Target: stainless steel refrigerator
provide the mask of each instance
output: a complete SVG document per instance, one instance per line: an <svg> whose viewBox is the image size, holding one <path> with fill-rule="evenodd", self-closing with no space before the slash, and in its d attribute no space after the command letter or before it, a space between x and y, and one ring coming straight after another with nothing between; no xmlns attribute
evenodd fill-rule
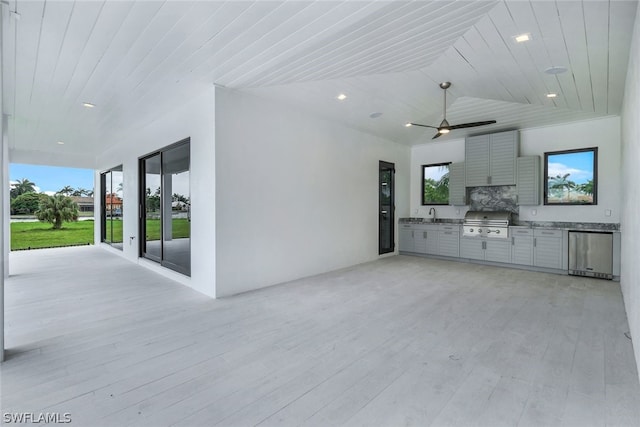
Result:
<svg viewBox="0 0 640 427"><path fill-rule="evenodd" d="M574 275L584 276L608 279L613 279L612 269L613 263L613 233L606 232L569 231L569 274Z"/></svg>

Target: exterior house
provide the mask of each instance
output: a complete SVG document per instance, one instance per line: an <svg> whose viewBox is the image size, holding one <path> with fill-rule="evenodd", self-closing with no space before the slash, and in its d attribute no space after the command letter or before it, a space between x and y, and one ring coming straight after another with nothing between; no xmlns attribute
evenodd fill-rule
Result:
<svg viewBox="0 0 640 427"><path fill-rule="evenodd" d="M474 131L459 129L432 142L433 131L404 127L407 122L438 124L443 118L441 80L454 82L445 109L452 124L496 119L481 132L520 129L522 155L541 155L552 150L599 147L600 202L592 206L540 206L520 208L520 219L558 221L571 218L586 222L617 223L622 230L621 283L632 338L640 343L640 276L638 231L640 138L640 21L636 2L558 2L515 2L418 2L400 6L385 2L238 2L222 3L138 2L133 6L125 2L85 3L75 13L66 2L34 2L19 3L20 20L15 20L15 0L2 5L2 178L7 190L9 162L93 168L97 182L115 182L114 170L124 186L122 199L104 190L93 202L96 215L95 241L105 242L102 209L115 214L121 209L124 241L136 243L104 248L130 261L151 260L143 265L210 297L224 297L378 259L378 161L395 164L395 219L428 214L419 197L422 164L464 161L464 138ZM182 245L189 249L172 259L156 259L156 245ZM4 277L8 274L8 206L3 193ZM439 206L438 217L461 219L468 208ZM189 215L180 216L172 199L174 192L189 198ZM512 40L519 32L531 32L529 46ZM49 29L47 37L38 38L42 28Z"/></svg>

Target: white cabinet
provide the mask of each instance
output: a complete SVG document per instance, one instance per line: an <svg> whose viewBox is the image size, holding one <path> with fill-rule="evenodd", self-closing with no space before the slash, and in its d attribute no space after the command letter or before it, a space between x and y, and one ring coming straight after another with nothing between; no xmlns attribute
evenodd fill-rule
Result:
<svg viewBox="0 0 640 427"><path fill-rule="evenodd" d="M533 265L533 230L528 228L510 227L511 241L511 261L513 264L526 265Z"/></svg>
<svg viewBox="0 0 640 427"><path fill-rule="evenodd" d="M460 239L460 256L463 258L480 260L504 263L511 263L511 255L510 240L506 239L494 239L476 238L472 237L466 238L464 237Z"/></svg>
<svg viewBox="0 0 640 427"><path fill-rule="evenodd" d="M466 197L465 174L465 162L460 162L458 163L451 163L449 166L449 204L455 206L466 205Z"/></svg>
<svg viewBox="0 0 640 427"><path fill-rule="evenodd" d="M399 229L399 251L411 252L415 252L414 236L414 232L412 224L400 224Z"/></svg>
<svg viewBox="0 0 640 427"><path fill-rule="evenodd" d="M465 159L466 187L516 185L516 160L518 153L519 132L514 130L492 134L467 137L465 141Z"/></svg>
<svg viewBox="0 0 640 427"><path fill-rule="evenodd" d="M517 204L523 206L540 204L541 183L540 176L540 156L528 156L524 157L518 157L516 162L517 168L516 186L517 194Z"/></svg>
<svg viewBox="0 0 640 427"><path fill-rule="evenodd" d="M438 255L454 257L459 257L460 251L460 225L446 225L442 224L439 226L438 243Z"/></svg>
<svg viewBox="0 0 640 427"><path fill-rule="evenodd" d="M434 225L414 225L414 251L418 253L429 254L437 254L438 248L438 225L432 224Z"/></svg>
<svg viewBox="0 0 640 427"><path fill-rule="evenodd" d="M566 243L563 234L563 230L555 229L547 229L542 228L538 229L534 229L534 239L533 244L534 248L534 266L539 267L558 269L566 269Z"/></svg>
<svg viewBox="0 0 640 427"><path fill-rule="evenodd" d="M428 254L436 254L438 249L438 225L434 224L429 225L425 224L400 224L399 229L399 250L405 252L410 252Z"/></svg>

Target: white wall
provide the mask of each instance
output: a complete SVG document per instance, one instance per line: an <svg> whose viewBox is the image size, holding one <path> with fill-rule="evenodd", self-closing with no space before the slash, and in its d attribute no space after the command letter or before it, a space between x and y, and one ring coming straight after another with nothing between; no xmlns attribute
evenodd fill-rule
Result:
<svg viewBox="0 0 640 427"><path fill-rule="evenodd" d="M408 215L409 148L237 91L219 88L216 92L216 133L217 279L218 295L230 295L377 259L378 253L378 161L382 160L396 163L396 219Z"/></svg>
<svg viewBox="0 0 640 427"><path fill-rule="evenodd" d="M520 207L519 220L536 221L568 221L616 223L620 222L621 191L620 158L620 121L617 116L599 119L538 128L522 129L520 133L520 156L539 155L541 159L541 176L543 176L543 169L544 152L591 147L598 147L598 204L593 206L532 206ZM464 139L457 139L449 141L434 142L412 147L411 164L411 216L426 217L430 206L420 206L420 197L421 165L431 163L464 161ZM463 218L466 208L460 209L460 213L456 214L456 208L437 206L438 218ZM611 210L611 216L605 216L605 209ZM531 215L534 208L537 214Z"/></svg>
<svg viewBox="0 0 640 427"><path fill-rule="evenodd" d="M183 104L170 111L158 111L157 118L154 122L129 133L110 149L97 158L96 194L99 194L99 173L121 164L123 165L123 225L124 249L122 254L125 258L151 268L211 297L215 297L215 166L215 114L214 87L203 88L202 95ZM173 272L164 268L156 268L157 264L138 259L138 247L141 237L138 230L138 158L188 137L191 138L190 152L191 168L190 184L192 212L191 217L191 278ZM100 243L100 223L96 220L95 241ZM99 219L100 203L97 196L96 219Z"/></svg>
<svg viewBox="0 0 640 427"><path fill-rule="evenodd" d="M622 192L624 196L622 203L622 260L621 285L637 364L640 368L640 265L639 261L640 247L640 186L640 125L639 121L640 113L640 8L636 18L626 82L622 118Z"/></svg>

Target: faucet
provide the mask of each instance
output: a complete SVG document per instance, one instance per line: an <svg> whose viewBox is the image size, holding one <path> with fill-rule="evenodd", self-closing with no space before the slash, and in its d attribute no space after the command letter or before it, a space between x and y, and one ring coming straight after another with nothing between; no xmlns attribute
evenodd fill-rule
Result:
<svg viewBox="0 0 640 427"><path fill-rule="evenodd" d="M428 212L428 214L430 217L433 213L432 219L434 223L436 220L436 212L435 208L431 207Z"/></svg>

